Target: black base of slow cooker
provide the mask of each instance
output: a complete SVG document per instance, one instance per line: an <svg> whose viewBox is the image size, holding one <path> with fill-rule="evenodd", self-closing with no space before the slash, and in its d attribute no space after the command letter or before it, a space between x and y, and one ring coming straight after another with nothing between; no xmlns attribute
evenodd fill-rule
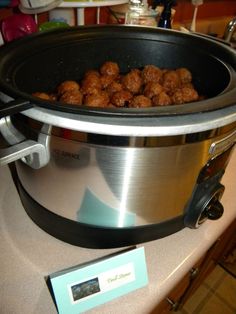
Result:
<svg viewBox="0 0 236 314"><path fill-rule="evenodd" d="M30 217L38 226L51 235L70 244L88 248L94 248L98 249L122 247L133 245L165 237L179 231L184 228L183 216L179 216L167 221L157 224L127 228L101 227L77 222L58 215L50 211L39 204L27 193L19 181L17 180L18 191L23 205L27 213Z"/></svg>

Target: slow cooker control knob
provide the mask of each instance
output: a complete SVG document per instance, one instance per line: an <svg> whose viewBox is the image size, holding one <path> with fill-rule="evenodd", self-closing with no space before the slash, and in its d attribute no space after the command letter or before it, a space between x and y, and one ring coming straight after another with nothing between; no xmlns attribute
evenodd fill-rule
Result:
<svg viewBox="0 0 236 314"><path fill-rule="evenodd" d="M212 220L216 220L220 218L223 214L224 210L223 206L220 202L219 200L215 200L214 202L210 202L210 203L205 210L205 215L206 215L208 219Z"/></svg>

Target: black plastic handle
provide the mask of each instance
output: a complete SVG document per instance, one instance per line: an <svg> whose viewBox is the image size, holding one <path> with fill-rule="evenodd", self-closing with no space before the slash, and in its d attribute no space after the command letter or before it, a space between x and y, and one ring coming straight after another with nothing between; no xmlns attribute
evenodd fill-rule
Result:
<svg viewBox="0 0 236 314"><path fill-rule="evenodd" d="M206 214L208 219L213 220L218 220L222 216L224 212L224 208L222 204L221 204L219 200L215 200L212 204L209 204L208 208L206 210Z"/></svg>
<svg viewBox="0 0 236 314"><path fill-rule="evenodd" d="M32 108L34 105L28 101L20 99L16 99L6 103L0 100L0 118L15 114L25 110L28 109Z"/></svg>

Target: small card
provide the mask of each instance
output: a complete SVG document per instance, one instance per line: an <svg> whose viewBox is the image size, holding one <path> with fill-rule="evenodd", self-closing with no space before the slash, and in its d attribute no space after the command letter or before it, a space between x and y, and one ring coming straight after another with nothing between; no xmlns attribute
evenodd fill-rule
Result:
<svg viewBox="0 0 236 314"><path fill-rule="evenodd" d="M82 313L94 307L109 301L120 296L147 285L148 279L145 256L144 247L140 247L122 252L104 259L83 265L60 271L49 276L58 310L59 314L77 314Z"/></svg>

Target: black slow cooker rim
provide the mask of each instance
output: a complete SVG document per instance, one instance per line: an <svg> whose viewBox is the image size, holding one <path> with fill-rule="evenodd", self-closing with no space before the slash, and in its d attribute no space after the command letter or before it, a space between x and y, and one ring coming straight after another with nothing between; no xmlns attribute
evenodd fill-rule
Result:
<svg viewBox="0 0 236 314"><path fill-rule="evenodd" d="M19 90L8 83L10 79L0 76L0 85L2 92L14 100L19 104L24 103L23 109L26 109L25 102L29 108L31 107L40 107L52 110L82 115L102 116L140 117L156 117L182 115L213 111L222 109L236 104L236 70L229 64L220 59L218 56L212 56L227 69L230 78L228 86L217 96L192 103L180 105L164 106L148 108L114 108L96 108L84 106L70 105L57 102L51 102L42 100ZM40 40L50 41L51 37L56 37L59 42L66 38L77 36L88 39L88 34L91 38L99 36L101 37L108 36L116 37L121 35L134 38L134 36L146 38L148 37L152 38L157 33L162 36L176 36L184 42L187 38L194 41L212 45L211 50L218 48L223 50L230 54L234 55L236 63L236 54L234 50L223 44L207 37L203 37L198 34L186 34L178 31L154 28L149 28L137 26L117 25L90 25L88 26L78 26L65 29L60 29L52 30L42 33L33 34L10 43L0 49L0 56L19 48L32 43L38 45Z"/></svg>

